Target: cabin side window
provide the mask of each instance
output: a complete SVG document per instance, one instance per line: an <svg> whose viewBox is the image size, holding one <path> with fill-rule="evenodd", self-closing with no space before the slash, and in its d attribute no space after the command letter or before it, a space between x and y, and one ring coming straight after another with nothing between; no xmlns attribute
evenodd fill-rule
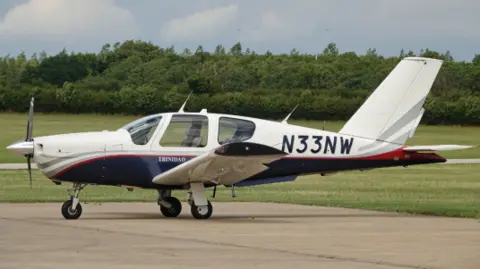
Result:
<svg viewBox="0 0 480 269"><path fill-rule="evenodd" d="M167 128L160 141L160 145L163 147L206 147L208 140L208 117L201 115L173 115Z"/></svg>
<svg viewBox="0 0 480 269"><path fill-rule="evenodd" d="M256 127L254 123L250 121L234 118L225 117L221 117L219 120L218 143L223 144L231 142L237 142L244 141L250 139L253 135Z"/></svg>

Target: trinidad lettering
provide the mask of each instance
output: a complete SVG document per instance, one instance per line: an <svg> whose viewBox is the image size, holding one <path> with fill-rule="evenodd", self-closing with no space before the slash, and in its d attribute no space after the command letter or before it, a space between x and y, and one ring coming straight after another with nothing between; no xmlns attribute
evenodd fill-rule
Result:
<svg viewBox="0 0 480 269"><path fill-rule="evenodd" d="M187 158L185 157L159 157L159 162L186 162L187 160Z"/></svg>
<svg viewBox="0 0 480 269"><path fill-rule="evenodd" d="M349 155L353 144L354 138L346 139L342 137L332 136L327 136L315 135L311 136L305 135L292 135L290 136L284 135L282 145L282 151L292 153L294 150L298 153L305 153L308 149L312 153L316 154L322 152L325 154L328 152L334 155L337 151L337 146L339 146L341 154ZM313 140L313 146L309 149L310 140Z"/></svg>

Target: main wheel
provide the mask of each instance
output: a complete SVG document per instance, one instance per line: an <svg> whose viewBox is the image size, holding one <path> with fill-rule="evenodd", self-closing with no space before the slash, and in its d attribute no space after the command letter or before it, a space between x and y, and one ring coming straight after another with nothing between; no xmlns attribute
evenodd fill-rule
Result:
<svg viewBox="0 0 480 269"><path fill-rule="evenodd" d="M81 216L82 212L82 207L80 203L78 203L76 208L74 211L72 208L73 201L71 200L66 200L62 206L62 209L61 209L63 217L66 219L77 219Z"/></svg>
<svg viewBox="0 0 480 269"><path fill-rule="evenodd" d="M213 212L213 208L209 200L208 203L207 210L203 209L203 211L201 210L202 208L197 206L193 203L192 202L191 209L191 213L195 219L207 219L211 216Z"/></svg>
<svg viewBox="0 0 480 269"><path fill-rule="evenodd" d="M168 208L162 205L160 205L160 210L162 214L166 217L176 217L180 214L182 209L182 205L180 201L177 198L173 197L166 197L163 201L170 204L170 208Z"/></svg>

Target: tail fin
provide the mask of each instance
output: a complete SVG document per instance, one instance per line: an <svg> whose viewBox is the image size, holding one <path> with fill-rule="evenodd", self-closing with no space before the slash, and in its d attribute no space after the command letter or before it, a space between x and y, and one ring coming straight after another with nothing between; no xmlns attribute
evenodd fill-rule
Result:
<svg viewBox="0 0 480 269"><path fill-rule="evenodd" d="M342 128L339 133L371 139L384 141L403 145L408 138L412 136L423 114L423 104L444 61L434 59L418 57L407 57L402 60L390 73Z"/></svg>

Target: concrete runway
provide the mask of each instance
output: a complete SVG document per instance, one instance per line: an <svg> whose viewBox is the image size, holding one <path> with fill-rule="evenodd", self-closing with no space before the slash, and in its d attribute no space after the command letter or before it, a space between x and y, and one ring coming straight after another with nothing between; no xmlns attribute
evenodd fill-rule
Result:
<svg viewBox="0 0 480 269"><path fill-rule="evenodd" d="M429 268L480 269L480 223L476 220L433 217L332 208L256 203L214 203L214 213L210 220L196 220L191 217L188 205L184 204L183 214L176 219L167 219L161 216L155 203L131 203L83 204L84 213L79 220L63 220L60 211L61 203L55 204L0 204L0 269L45 268L51 269L62 268L143 268L210 268L303 268L358 269Z"/></svg>

